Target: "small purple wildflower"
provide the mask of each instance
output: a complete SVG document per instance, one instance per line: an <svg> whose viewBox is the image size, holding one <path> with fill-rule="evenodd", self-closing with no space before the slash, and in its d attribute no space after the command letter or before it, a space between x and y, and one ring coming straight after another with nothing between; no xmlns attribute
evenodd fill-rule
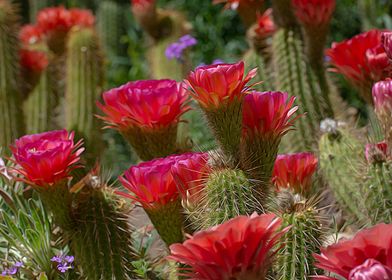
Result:
<svg viewBox="0 0 392 280"><path fill-rule="evenodd" d="M197 40L193 37L191 35L187 34L187 35L182 36L179 40L171 44L166 48L165 52L165 56L169 59L174 59L174 58L180 61L181 61L184 50L188 48L197 44Z"/></svg>
<svg viewBox="0 0 392 280"><path fill-rule="evenodd" d="M58 263L57 268L61 273L65 273L67 270L72 269L73 269L73 265L72 264L74 261L74 256L70 256L66 255L66 256L61 255L59 256L55 256L51 258L51 261L54 262Z"/></svg>
<svg viewBox="0 0 392 280"><path fill-rule="evenodd" d="M22 262L16 262L14 265L9 268L4 270L1 274L2 276L13 275L17 274L20 267L21 267L25 264Z"/></svg>
<svg viewBox="0 0 392 280"><path fill-rule="evenodd" d="M219 59L215 59L212 63L212 65L220 64L224 64L225 62L223 60Z"/></svg>

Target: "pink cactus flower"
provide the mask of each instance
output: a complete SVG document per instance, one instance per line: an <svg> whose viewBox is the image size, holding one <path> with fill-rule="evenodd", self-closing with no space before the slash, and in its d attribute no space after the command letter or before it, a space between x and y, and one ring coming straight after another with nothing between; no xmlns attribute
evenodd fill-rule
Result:
<svg viewBox="0 0 392 280"><path fill-rule="evenodd" d="M335 8L336 3L335 0L292 0L292 5L294 9L297 18L302 24L310 26L316 26L325 25L329 23Z"/></svg>

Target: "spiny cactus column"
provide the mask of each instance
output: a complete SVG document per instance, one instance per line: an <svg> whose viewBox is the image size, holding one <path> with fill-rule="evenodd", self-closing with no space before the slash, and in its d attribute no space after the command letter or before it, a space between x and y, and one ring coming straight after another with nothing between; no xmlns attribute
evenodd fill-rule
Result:
<svg viewBox="0 0 392 280"><path fill-rule="evenodd" d="M289 142L282 145L287 146L290 152L310 149L315 140L318 128L318 123L322 118L322 109L319 98L319 90L318 86L314 81L314 77L306 65L305 58L303 54L303 47L298 32L290 29L281 29L273 36L273 50L274 48L273 58L274 70L276 71L275 80L275 85L277 90L286 91L292 96L296 96L301 112L307 114L298 122L297 131L293 132L287 139Z"/></svg>
<svg viewBox="0 0 392 280"><path fill-rule="evenodd" d="M87 279L133 279L131 269L131 263L133 258L131 244L131 233L127 218L128 211L126 208L125 203L115 196L109 188L105 186L100 186L101 182L84 187L89 189L78 194L78 202L74 212L75 226L71 236L71 246L74 253L76 262L79 264L84 277Z"/></svg>
<svg viewBox="0 0 392 280"><path fill-rule="evenodd" d="M189 212L190 218L195 227L199 229L205 229L222 223L237 216L250 214L256 211L260 212L262 207L253 193L253 187L250 181L246 177L243 171L232 169L223 169L221 170L217 170L211 173L205 185L205 193L200 204L191 212Z"/></svg>
<svg viewBox="0 0 392 280"><path fill-rule="evenodd" d="M103 146L100 129L99 122L95 115L97 113L96 102L102 90L104 82L104 63L98 40L94 30L90 28L81 28L75 27L69 34L67 45L66 80L66 124L69 129L75 131L77 136L85 139L86 150L90 153L86 156L88 162L91 163L101 154Z"/></svg>
<svg viewBox="0 0 392 280"><path fill-rule="evenodd" d="M319 252L322 240L321 236L322 236L321 226L316 209L308 207L291 213L285 213L282 215L283 223L283 227L291 226L290 230L282 237L283 247L278 254L277 271L277 279L280 280L305 279L310 279L310 276L316 275L316 269L314 266L314 259L312 254Z"/></svg>
<svg viewBox="0 0 392 280"><path fill-rule="evenodd" d="M18 55L19 45L17 36L19 31L17 12L10 2L3 0L0 3L0 147L5 148L9 146L15 138L23 134L24 128L23 113L20 109L21 98L18 86L19 70L19 60Z"/></svg>
<svg viewBox="0 0 392 280"><path fill-rule="evenodd" d="M361 189L362 183L364 178L361 178L361 174L365 174L363 169L365 156L363 150L363 145L360 144L356 136L352 135L350 131L339 130L329 134L325 134L321 137L319 145L320 155L320 162L321 170L333 193L340 207L346 214L349 221L356 222L360 224L368 221L366 211L364 200L364 196Z"/></svg>
<svg viewBox="0 0 392 280"><path fill-rule="evenodd" d="M261 92L271 90L272 87L271 82L271 78L268 74L267 64L262 56L257 54L256 50L253 48L251 49L245 53L243 60L245 64L247 71L251 71L253 69L257 68L257 74L254 79L255 81L260 82L260 83L254 86L253 85L254 90L260 91Z"/></svg>
<svg viewBox="0 0 392 280"><path fill-rule="evenodd" d="M59 82L55 64L50 64L40 75L39 80L30 93L25 101L24 106L26 117L26 130L28 134L38 133L51 130L56 128L55 120L55 109L58 104L59 92Z"/></svg>
<svg viewBox="0 0 392 280"><path fill-rule="evenodd" d="M124 25L125 17L125 13L129 13L129 7L120 4L116 1L112 0L99 1L99 5L97 13L97 28L104 48L106 52L110 55L118 56L125 53L126 49L124 45L121 41L122 37L127 34Z"/></svg>
<svg viewBox="0 0 392 280"><path fill-rule="evenodd" d="M365 204L369 214L372 224L383 223L392 223L392 190L391 186L392 178L392 169L391 162L374 162L369 167L368 176L366 182L365 180L364 188L367 192L366 196Z"/></svg>

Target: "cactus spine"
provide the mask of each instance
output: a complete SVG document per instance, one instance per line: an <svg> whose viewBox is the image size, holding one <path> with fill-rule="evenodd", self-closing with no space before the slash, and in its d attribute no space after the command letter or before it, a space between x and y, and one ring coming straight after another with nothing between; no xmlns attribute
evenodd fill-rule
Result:
<svg viewBox="0 0 392 280"><path fill-rule="evenodd" d="M312 254L318 252L322 241L321 224L319 220L317 210L306 201L302 201L295 205L293 210L282 214L283 223L283 227L291 226L291 229L283 236L281 241L283 246L278 255L277 269L276 273L278 277L274 278L280 280L305 279L311 279L311 276L316 275L316 270L313 265L314 261Z"/></svg>
<svg viewBox="0 0 392 280"><path fill-rule="evenodd" d="M319 145L320 155L320 166L324 176L340 207L346 214L349 221L362 223L367 221L367 217L363 194L360 188L363 180L358 174L362 174L365 156L363 151L363 147L356 137L350 134L350 132L344 130L340 130L335 134L325 134L321 137Z"/></svg>
<svg viewBox="0 0 392 280"><path fill-rule="evenodd" d="M96 105L96 101L102 91L104 80L104 63L97 37L94 30L90 28L76 28L70 31L67 46L66 79L66 125L69 130L74 130L77 136L85 139L86 150L91 153L87 156L87 161L91 163L102 152L103 144L100 134L99 127L99 122L95 116L97 112Z"/></svg>
<svg viewBox="0 0 392 280"><path fill-rule="evenodd" d="M254 193L254 188L250 182L246 177L243 171L232 169L224 169L220 170L217 170L211 173L206 183L202 201L194 211L190 211L190 218L195 227L199 229L205 229L222 223L239 215L245 215L250 214L256 211L260 212L261 207Z"/></svg>
<svg viewBox="0 0 392 280"><path fill-rule="evenodd" d="M310 71L306 65L303 53L303 47L298 32L291 29L281 29L274 34L273 43L274 54L273 59L274 68L276 72L275 81L277 90L285 91L292 95L297 97L297 103L302 113L307 114L298 121L298 130L291 134L290 140L295 146L289 145L290 152L310 149L314 143L318 127L318 123L322 118L321 107L318 92L319 88L312 77ZM284 144L288 145L284 140Z"/></svg>
<svg viewBox="0 0 392 280"><path fill-rule="evenodd" d="M18 53L19 47L17 35L18 35L19 28L16 10L8 1L0 1L0 85L0 147L7 148L13 141L13 140L23 134L24 130L24 126L23 113L20 109L20 93L17 80L20 74Z"/></svg>
<svg viewBox="0 0 392 280"><path fill-rule="evenodd" d="M367 180L365 182L364 190L367 190L366 200L365 204L368 210L372 224L375 224L383 222L386 223L392 223L392 189L391 185L392 181L392 169L391 162L377 162L372 164L369 168Z"/></svg>
<svg viewBox="0 0 392 280"><path fill-rule="evenodd" d="M131 245L131 238L130 227L127 220L127 209L122 201L106 186L99 186L96 188L88 186L90 189L85 193L79 194L79 201L77 206L74 210L75 228L71 233L71 245L77 261L78 261L85 279L97 280L112 279L120 280L125 279L132 279L131 264L133 256Z"/></svg>

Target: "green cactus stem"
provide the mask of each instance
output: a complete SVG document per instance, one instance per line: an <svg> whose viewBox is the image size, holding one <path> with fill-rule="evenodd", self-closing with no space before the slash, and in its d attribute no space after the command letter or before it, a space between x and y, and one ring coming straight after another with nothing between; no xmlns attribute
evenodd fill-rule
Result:
<svg viewBox="0 0 392 280"><path fill-rule="evenodd" d="M350 222L361 224L368 222L367 213L364 201L364 194L361 188L363 179L360 174L365 174L366 170L363 170L365 157L363 145L359 141L357 137L347 130L340 129L332 133L327 133L322 136L319 143L320 159L320 163L321 171L333 194L341 210L343 210L345 218Z"/></svg>
<svg viewBox="0 0 392 280"><path fill-rule="evenodd" d="M19 28L17 12L14 6L9 1L0 1L0 147L7 148L15 139L24 133L24 119L20 104L21 99L18 81L20 72L19 67L19 60L18 56L19 46L18 36Z"/></svg>
<svg viewBox="0 0 392 280"><path fill-rule="evenodd" d="M292 8L291 0L273 0L272 3L274 22L280 27L287 28L291 28L296 26L297 25L297 21Z"/></svg>
<svg viewBox="0 0 392 280"><path fill-rule="evenodd" d="M70 130L74 130L77 137L84 139L87 152L86 157L87 162L92 163L99 157L103 149L103 142L101 138L100 125L99 121L95 116L97 112L96 102L100 95L104 84L104 63L98 40L94 30L90 28L76 28L70 31L67 46L66 71L66 127Z"/></svg>
<svg viewBox="0 0 392 280"><path fill-rule="evenodd" d="M254 189L249 179L247 179L244 172L238 169L230 169L226 168L224 169L216 170L210 174L205 186L205 192L201 200L200 204L191 211L189 211L191 223L198 230L208 228L222 223L239 215L246 215L251 214L254 212L260 212L262 208L257 198L254 194Z"/></svg>
<svg viewBox="0 0 392 280"><path fill-rule="evenodd" d="M372 224L385 223L392 223L392 186L391 188L392 180L392 166L390 161L386 162L379 162L371 163L371 166L369 168L368 175L364 185L364 190L368 190L367 191L365 202Z"/></svg>
<svg viewBox="0 0 392 280"><path fill-rule="evenodd" d="M160 207L154 208L144 208L144 209L161 238L165 243L168 246L175 243L182 243L184 240L183 228L184 228L184 219L183 211L180 200L177 200Z"/></svg>
<svg viewBox="0 0 392 280"><path fill-rule="evenodd" d="M101 186L99 182L84 187L82 191L78 195L78 200L75 208L73 214L75 225L72 231L70 231L71 245L72 250L75 256L75 261L80 267L84 279L95 279L99 280L114 279L118 280L127 279L134 279L132 271L131 263L133 259L133 253L131 239L131 230L128 221L128 216L129 210L125 203L114 194L111 189L106 186Z"/></svg>
<svg viewBox="0 0 392 280"><path fill-rule="evenodd" d="M53 0L29 0L29 4L30 20L31 22L35 22L36 18L37 15L40 10L44 8L56 5L55 1Z"/></svg>
<svg viewBox="0 0 392 280"><path fill-rule="evenodd" d="M287 192L279 194L277 199L287 200L287 196L292 196L290 208L280 209L283 222L282 228L291 227L290 230L281 238L282 247L278 253L278 257L276 265L276 277L273 279L282 280L305 279L311 279L312 276L317 274L317 270L314 266L314 261L313 254L319 252L323 237L321 223L318 211L311 200L307 200L296 195ZM288 205L283 206L287 207Z"/></svg>
<svg viewBox="0 0 392 280"><path fill-rule="evenodd" d="M122 43L122 38L126 33L124 22L126 20L125 16L129 11L129 7L121 4L116 1L112 0L102 0L104 1L99 1L99 5L97 13L97 29L99 33L104 49L107 54L111 56L117 56L126 55L126 47L124 43Z"/></svg>
<svg viewBox="0 0 392 280"><path fill-rule="evenodd" d="M284 145L288 147L286 152L291 152L307 150L311 149L314 145L316 141L318 132L318 123L326 116L323 112L319 93L320 89L314 78L312 73L306 63L303 47L298 32L288 29L281 29L274 34L273 41L273 64L276 72L275 79L275 84L276 90L288 92L291 96L296 96L299 109L301 113L307 113L297 121L298 129L291 133L291 137L286 138L289 142L284 141Z"/></svg>
<svg viewBox="0 0 392 280"><path fill-rule="evenodd" d="M58 128L55 121L56 114L55 110L59 102L59 88L58 77L55 64L50 64L39 76L38 81L28 95L24 102L24 106L26 119L26 132L29 134L40 133Z"/></svg>

